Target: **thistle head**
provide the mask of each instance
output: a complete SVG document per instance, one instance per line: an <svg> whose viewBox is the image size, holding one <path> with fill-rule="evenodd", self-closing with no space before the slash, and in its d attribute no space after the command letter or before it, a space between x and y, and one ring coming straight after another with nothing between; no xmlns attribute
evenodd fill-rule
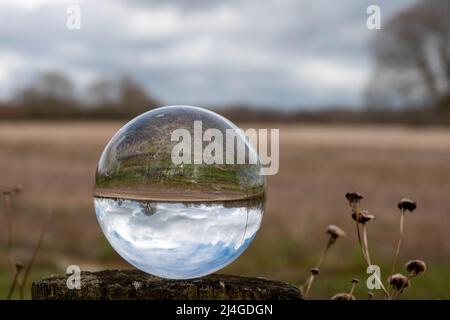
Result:
<svg viewBox="0 0 450 320"><path fill-rule="evenodd" d="M405 265L406 270L410 273L408 274L415 276L420 274L426 271L427 269L426 263L424 261L420 260L409 260Z"/></svg>
<svg viewBox="0 0 450 320"><path fill-rule="evenodd" d="M375 216L371 214L370 214L368 210L361 210L358 214L355 212L352 213L352 219L356 221L361 224L364 224L372 220L375 220Z"/></svg>
<svg viewBox="0 0 450 320"><path fill-rule="evenodd" d="M335 294L330 300L356 300L354 296L352 294L346 293L337 293L339 294Z"/></svg>
<svg viewBox="0 0 450 320"><path fill-rule="evenodd" d="M413 212L417 207L417 203L407 198L403 198L398 204L398 208L403 211L408 211Z"/></svg>
<svg viewBox="0 0 450 320"><path fill-rule="evenodd" d="M397 273L389 277L389 282L391 286L397 290L401 290L404 288L408 287L410 284L409 279L405 276L401 274Z"/></svg>
<svg viewBox="0 0 450 320"><path fill-rule="evenodd" d="M340 228L335 225L329 225L326 230L326 233L333 237L337 237L335 238L341 237L345 237L346 235L346 233Z"/></svg>
<svg viewBox="0 0 450 320"><path fill-rule="evenodd" d="M319 275L320 273L320 272L319 268L312 268L310 271L311 274L315 276Z"/></svg>
<svg viewBox="0 0 450 320"><path fill-rule="evenodd" d="M346 235L346 233L340 228L335 225L329 225L326 230L325 233L330 235L329 245L333 244L339 237L345 237Z"/></svg>
<svg viewBox="0 0 450 320"><path fill-rule="evenodd" d="M348 201L350 205L356 204L357 203L364 198L363 195L362 195L357 192L347 192L345 196Z"/></svg>

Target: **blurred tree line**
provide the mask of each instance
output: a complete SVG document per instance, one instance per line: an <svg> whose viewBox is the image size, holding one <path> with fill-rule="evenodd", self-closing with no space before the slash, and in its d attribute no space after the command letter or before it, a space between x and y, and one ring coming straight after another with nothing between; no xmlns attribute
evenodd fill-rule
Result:
<svg viewBox="0 0 450 320"><path fill-rule="evenodd" d="M24 118L43 119L84 118L108 119L133 117L159 106L159 102L148 94L140 84L129 76L125 75L117 79L109 80L103 79L93 82L83 94L78 94L72 82L64 74L52 71L43 73L30 85L17 91L11 100L0 105L0 118Z"/></svg>

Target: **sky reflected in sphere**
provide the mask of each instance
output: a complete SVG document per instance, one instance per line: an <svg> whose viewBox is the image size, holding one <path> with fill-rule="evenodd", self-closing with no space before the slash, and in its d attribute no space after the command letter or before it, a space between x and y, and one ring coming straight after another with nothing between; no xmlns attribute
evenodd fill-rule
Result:
<svg viewBox="0 0 450 320"><path fill-rule="evenodd" d="M263 213L262 202L250 204L246 201L238 201L226 208L223 203L197 203L193 204L158 202L148 202L132 200L118 200L102 198L95 198L95 206L98 220L105 235L112 246L123 258L136 267L148 273L162 277L180 279L199 277L219 270L233 261L246 249L254 237L261 224Z"/></svg>

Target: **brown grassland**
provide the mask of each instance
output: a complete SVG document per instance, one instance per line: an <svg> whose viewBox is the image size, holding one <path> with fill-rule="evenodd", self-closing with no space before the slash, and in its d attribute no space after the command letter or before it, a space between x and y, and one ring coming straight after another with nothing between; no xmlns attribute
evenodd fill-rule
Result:
<svg viewBox="0 0 450 320"><path fill-rule="evenodd" d="M396 207L399 200L406 196L416 201L419 208L405 220L406 232L399 260L400 267L409 259L424 259L430 269L407 289L403 298L450 298L450 142L450 129L391 126L336 126L289 124L245 124L241 126L280 128L280 172L268 178L268 204L262 227L250 248L235 262L221 272L273 278L301 285L323 249L326 238L324 231L328 224L335 224L347 231L348 236L337 243L324 262L310 294L311 298L329 298L335 293L347 290L350 280L355 277L366 280L365 267L357 244L354 227L344 195L349 191L358 191L365 196L363 205L376 216L376 223L369 226L369 233L372 261L388 270L394 254L397 239L400 214ZM14 254L19 259L26 260L39 234L39 229L49 208L55 213L32 273L32 279L55 273L64 273L67 265L76 264L83 269L92 270L116 267L129 267L111 248L104 238L97 223L93 207L92 190L96 163L106 143L123 123L91 122L17 122L0 122L0 191L21 184L25 191L13 198L14 216ZM11 280L6 251L4 207L0 204L0 295L6 296ZM357 298L366 298L365 281L361 281L355 292ZM381 293L376 292L376 297L381 298Z"/></svg>

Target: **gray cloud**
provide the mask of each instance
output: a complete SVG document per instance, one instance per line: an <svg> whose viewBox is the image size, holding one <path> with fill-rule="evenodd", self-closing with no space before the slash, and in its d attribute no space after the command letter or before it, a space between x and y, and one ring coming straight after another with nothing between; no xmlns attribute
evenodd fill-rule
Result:
<svg viewBox="0 0 450 320"><path fill-rule="evenodd" d="M73 78L79 88L83 88L96 78L114 76L125 71L134 76L159 99L169 104L197 104L211 106L240 103L286 107L334 105L359 106L371 65L369 43L375 32L366 29L366 8L372 1L353 0L331 1L270 0L263 3L255 0L237 1L196 0L190 1L135 0L131 1L77 1L81 9L82 29L70 32L66 27L66 8L74 1L35 0L22 3L0 2L0 96L7 96L16 87L23 85L38 72L50 69L63 71ZM382 22L415 0L389 1L377 1L382 11Z"/></svg>

